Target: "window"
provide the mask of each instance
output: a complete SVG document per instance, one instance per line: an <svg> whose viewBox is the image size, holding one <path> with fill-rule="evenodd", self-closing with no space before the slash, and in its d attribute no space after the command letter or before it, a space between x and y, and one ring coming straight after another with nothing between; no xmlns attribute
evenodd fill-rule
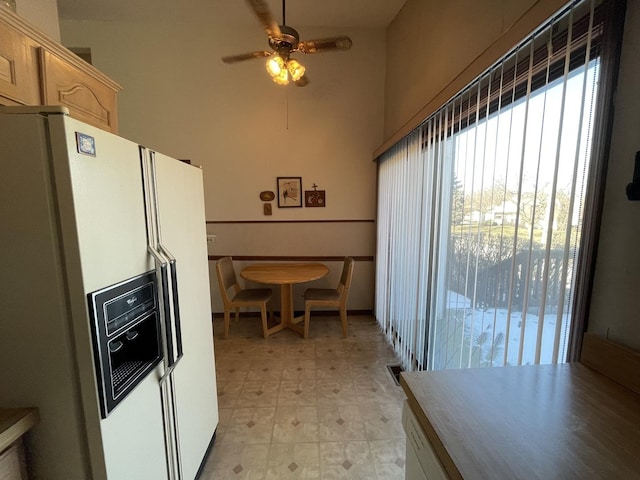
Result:
<svg viewBox="0 0 640 480"><path fill-rule="evenodd" d="M585 202L589 194L589 175L595 170L591 160L595 116L597 112L605 15L605 7L589 1L573 3L425 121L420 127L381 157L379 168L378 241L376 283L376 317L408 369L436 369L549 363L566 361L576 292L577 264L585 230Z"/></svg>

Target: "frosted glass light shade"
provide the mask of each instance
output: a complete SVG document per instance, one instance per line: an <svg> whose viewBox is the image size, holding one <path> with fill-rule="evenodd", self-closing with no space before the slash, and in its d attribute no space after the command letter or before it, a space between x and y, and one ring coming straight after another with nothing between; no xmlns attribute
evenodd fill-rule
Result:
<svg viewBox="0 0 640 480"><path fill-rule="evenodd" d="M305 71L305 67L300 64L295 60L290 60L287 64L287 69L293 81L297 81L304 75Z"/></svg>
<svg viewBox="0 0 640 480"><path fill-rule="evenodd" d="M278 55L274 55L269 58L266 63L266 68L270 75L274 77L281 74L281 73L285 67L285 63L282 57Z"/></svg>
<svg viewBox="0 0 640 480"><path fill-rule="evenodd" d="M289 74L287 70L286 69L282 69L280 73L277 75L273 76L273 81L278 84L281 85L287 85L289 82Z"/></svg>

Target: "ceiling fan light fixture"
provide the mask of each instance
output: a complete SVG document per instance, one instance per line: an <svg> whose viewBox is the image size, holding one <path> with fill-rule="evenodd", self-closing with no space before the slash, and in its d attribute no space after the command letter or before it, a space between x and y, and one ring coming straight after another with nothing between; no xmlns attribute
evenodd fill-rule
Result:
<svg viewBox="0 0 640 480"><path fill-rule="evenodd" d="M275 83L282 85L286 85L293 81L298 86L305 86L310 82L305 73L305 67L296 61L290 59L290 55L298 52L304 54L314 54L320 52L336 50L347 50L351 48L352 42L350 38L344 35L312 40L301 41L298 32L293 28L286 25L285 6L285 0L282 0L282 24L278 25L271 13L266 0L246 0L265 30L271 51L265 50L260 50L241 54L222 57L222 61L228 64L259 58L267 58L265 67Z"/></svg>
<svg viewBox="0 0 640 480"><path fill-rule="evenodd" d="M282 73L285 69L285 62L283 58L279 55L274 55L267 59L266 68L270 75L274 78Z"/></svg>
<svg viewBox="0 0 640 480"><path fill-rule="evenodd" d="M286 65L288 71L291 76L291 79L295 82L299 80L304 75L305 71L305 67L295 60L289 60Z"/></svg>
<svg viewBox="0 0 640 480"><path fill-rule="evenodd" d="M272 78L274 82L280 85L287 85L289 82L289 73L286 69L282 69L280 73L277 75L273 75Z"/></svg>

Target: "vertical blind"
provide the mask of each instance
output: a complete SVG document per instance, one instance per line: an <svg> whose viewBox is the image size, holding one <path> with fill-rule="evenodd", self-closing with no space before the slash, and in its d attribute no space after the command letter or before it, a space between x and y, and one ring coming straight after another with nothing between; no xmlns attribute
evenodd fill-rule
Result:
<svg viewBox="0 0 640 480"><path fill-rule="evenodd" d="M599 78L605 10L598 0L572 3L442 107L379 159L376 289L376 318L407 369L435 369L565 362L571 325L576 265L583 229L583 218Z"/></svg>

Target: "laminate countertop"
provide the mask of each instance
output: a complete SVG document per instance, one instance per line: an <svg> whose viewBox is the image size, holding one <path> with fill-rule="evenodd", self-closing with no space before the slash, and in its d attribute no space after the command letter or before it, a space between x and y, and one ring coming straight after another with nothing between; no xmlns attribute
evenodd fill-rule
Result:
<svg viewBox="0 0 640 480"><path fill-rule="evenodd" d="M37 408L0 408L0 452L2 452L17 440L38 422L39 418Z"/></svg>
<svg viewBox="0 0 640 480"><path fill-rule="evenodd" d="M529 480L540 479L640 479L640 396L605 376L580 363L567 364L401 373L401 382L411 408L422 427L445 471L453 479Z"/></svg>

